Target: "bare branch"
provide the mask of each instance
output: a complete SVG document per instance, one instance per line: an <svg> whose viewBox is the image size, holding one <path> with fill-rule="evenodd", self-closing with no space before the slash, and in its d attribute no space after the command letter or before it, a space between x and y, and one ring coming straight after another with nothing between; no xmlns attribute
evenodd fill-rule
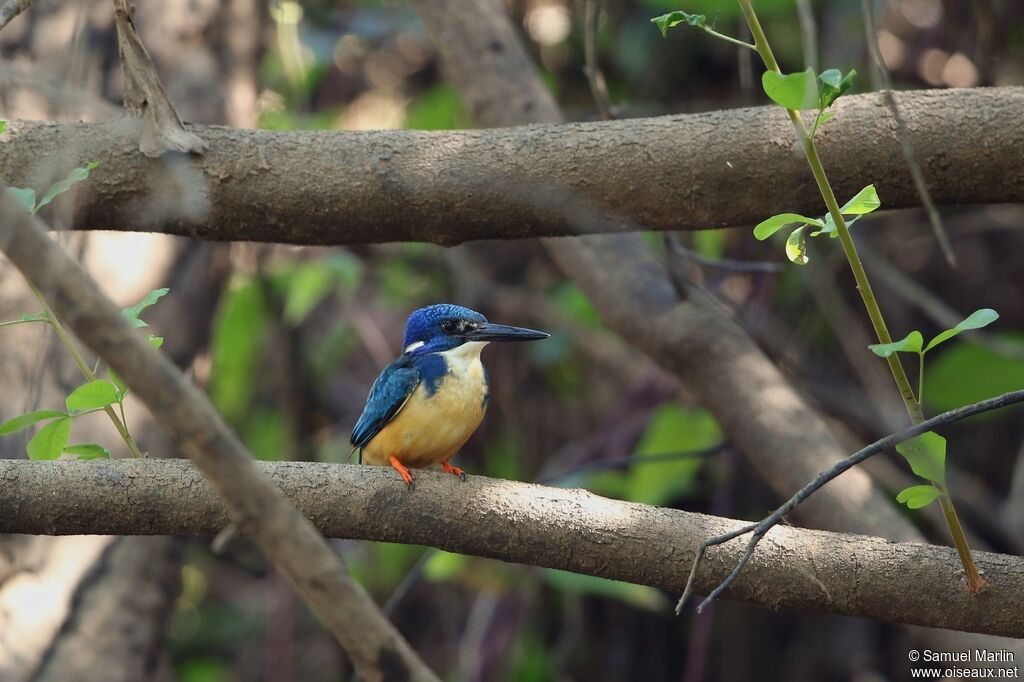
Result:
<svg viewBox="0 0 1024 682"><path fill-rule="evenodd" d="M7 0L0 8L0 31L11 21L18 16L30 6L33 0Z"/></svg>
<svg viewBox="0 0 1024 682"><path fill-rule="evenodd" d="M450 551L566 570L646 585L678 593L702 539L744 526L739 521L603 498L580 489L564 489L472 476L464 483L437 472L422 471L416 491L410 493L388 468L306 462L260 462L256 465L327 536L426 545ZM980 552L975 555L992 586L983 599L972 599L963 588L960 565L953 548L779 526L725 596L775 609L808 609L930 626L1020 637L1024 632L1019 606L1024 598L1024 558ZM214 535L230 518L220 499L189 461L177 460L119 460L96 462L39 462L0 460L0 532L47 534L81 533ZM724 578L739 557L738 547L728 544L703 563L696 582L699 589L710 589Z"/></svg>
<svg viewBox="0 0 1024 682"><path fill-rule="evenodd" d="M189 126L212 146L203 156L150 159L129 153L138 146L138 127L122 120L98 124L11 121L0 149L0 176L14 186L45 187L63 174L40 178L47 160L65 160L63 171L97 160L101 166L73 197L70 228L162 232L203 239L328 244L422 241L450 245L478 239L508 239L641 230L684 230L753 224L776 212L821 213L821 201L792 142L785 113L774 106L644 119L469 131L284 132ZM929 150L920 160L936 201L943 204L1024 202L1024 175L1013 171L1024 154L1024 87L897 93L915 149ZM918 206L920 202L880 93L839 99L839 116L817 134L838 194L852 197L869 178L877 187L885 208ZM506 100L497 110L506 126L524 120L510 117L514 107L540 111L534 97L511 103L515 96L502 90Z"/></svg>
<svg viewBox="0 0 1024 682"><path fill-rule="evenodd" d="M88 275L48 236L39 220L23 210L7 192L0 192L0 246L29 282L41 290L56 313L79 338L115 370L149 409L155 419L188 455L222 496L238 526L293 584L310 607L345 648L368 680L396 679L437 680L433 674L385 617L358 583L354 582L318 532L259 471L247 450L211 406L202 391L188 381L168 358L151 348L144 337L129 326L117 307L102 295Z"/></svg>
<svg viewBox="0 0 1024 682"><path fill-rule="evenodd" d="M172 102L164 89L151 59L136 30L127 0L113 0L119 50L124 74L124 106L143 120L138 149L148 156L157 157L166 151L173 151L198 154L206 150L208 144L193 133L186 130Z"/></svg>
<svg viewBox="0 0 1024 682"><path fill-rule="evenodd" d="M758 544L768 531L779 523L805 500L827 483L851 468L873 456L920 434L971 416L1024 401L1024 390L1019 390L965 406L944 413L876 441L824 471L769 515L759 522L707 540L701 544L684 591L676 607L677 615L693 591L697 570L707 548L725 543L749 532L753 534L739 562L726 578L710 592L697 608L699 611L723 593L738 577L751 558Z"/></svg>

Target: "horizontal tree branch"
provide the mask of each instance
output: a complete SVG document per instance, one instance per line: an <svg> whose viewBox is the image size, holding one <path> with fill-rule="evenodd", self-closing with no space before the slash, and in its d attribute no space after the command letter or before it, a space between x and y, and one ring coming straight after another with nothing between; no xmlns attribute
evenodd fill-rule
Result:
<svg viewBox="0 0 1024 682"><path fill-rule="evenodd" d="M385 467L296 462L264 463L258 466L326 536L430 545L444 550L566 570L647 585L677 593L681 591L697 547L705 539L740 527L739 521L603 498L580 489L564 489L472 476L465 482L431 472L422 472L416 490L409 490ZM725 597L778 609L807 609L905 623L1017 637L1024 636L1019 604L1024 603L1024 558L980 552L975 556L991 586L981 598L972 598L964 588L959 561L951 548L779 526L770 533ZM214 535L230 520L218 496L189 461L180 460L118 460L86 463L0 460L0 532L44 534L143 534ZM729 574L745 544L740 540L710 550L697 577L698 591L710 589Z"/></svg>
<svg viewBox="0 0 1024 682"><path fill-rule="evenodd" d="M125 119L102 123L11 122L0 150L0 177L10 185L41 188L73 167L97 160L101 167L78 190L68 222L72 228L163 232L205 239L331 244L420 241L450 244L485 238L506 239L652 229L688 229L751 224L779 211L822 212L820 199L781 108L768 106L653 118L470 131L278 132L197 126L189 127L210 145L203 156L168 155L156 160L136 154L139 122ZM929 186L940 205L1024 201L1024 177L1018 160L1024 157L1024 87L904 92L896 97ZM840 99L837 117L819 132L819 146L839 196L848 197L873 181L886 208L917 206L920 202L896 136L896 124L879 94Z"/></svg>

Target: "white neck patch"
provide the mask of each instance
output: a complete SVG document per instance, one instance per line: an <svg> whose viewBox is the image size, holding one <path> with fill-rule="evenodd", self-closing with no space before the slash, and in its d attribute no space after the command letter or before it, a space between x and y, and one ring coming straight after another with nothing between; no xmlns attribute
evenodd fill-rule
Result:
<svg viewBox="0 0 1024 682"><path fill-rule="evenodd" d="M485 341L468 341L455 348L440 353L446 360L450 369L463 371L475 362L479 362L481 351L489 342Z"/></svg>

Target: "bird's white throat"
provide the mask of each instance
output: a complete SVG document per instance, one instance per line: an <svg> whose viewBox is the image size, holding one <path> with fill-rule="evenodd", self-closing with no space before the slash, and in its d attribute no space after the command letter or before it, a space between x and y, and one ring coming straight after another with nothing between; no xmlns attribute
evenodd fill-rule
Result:
<svg viewBox="0 0 1024 682"><path fill-rule="evenodd" d="M475 364L480 363L480 357L482 349L490 342L484 341L468 341L455 348L440 353L438 354L445 358L450 373L462 374L466 372Z"/></svg>

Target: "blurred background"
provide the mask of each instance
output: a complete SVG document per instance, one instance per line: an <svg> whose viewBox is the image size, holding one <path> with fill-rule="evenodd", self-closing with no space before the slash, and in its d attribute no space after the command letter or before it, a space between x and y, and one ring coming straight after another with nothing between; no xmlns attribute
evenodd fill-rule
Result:
<svg viewBox="0 0 1024 682"><path fill-rule="evenodd" d="M583 487L606 496L739 518L760 518L778 503L706 412L668 375L605 329L586 298L532 242L485 243L448 249L422 244L387 244L347 248L205 243L163 236L99 233L60 235L120 304L131 305L158 286L172 291L144 315L166 339L164 350L195 377L258 458L349 462L349 434L375 375L399 352L404 319L416 307L443 300L468 305L494 320L551 331L547 343L488 349L484 358L493 383L489 415L456 461L471 474ZM434 669L447 680L878 680L903 678L912 629L853 619L718 603L704 616L670 614L676 595L638 586L402 545L335 541L350 568ZM275 2L262 0L139 0L135 21L171 97L185 121L277 130L449 129L473 126L411 7L387 0ZM132 632L149 632L142 647L152 679L203 682L351 679L349 660L284 582L243 539L213 553L209 539L0 538L0 679L25 679L63 636L70 606L103 564L113 598L156 582L150 609L124 615ZM789 266L777 244L756 242L747 228L679 234L674 248L650 234L651 248L676 261L727 306L852 449L885 433L901 410L884 364L866 352L870 330L838 247L813 243L810 267ZM931 414L1024 385L1024 258L1024 213L1018 205L942 210L959 266L946 263L922 211L866 218L857 229L893 334L920 328L928 337L981 306L998 309L1001 320L971 343L949 344L930 358L927 407ZM505 5L568 119L602 118L585 72L585 43L591 39L614 117L656 116L763 104L757 64L739 50L696 31L677 30L664 40L649 18L674 9L705 13L719 31L743 37L742 20L732 0L605 0L593 6L597 28L587 35L584 1L508 0ZM0 118L98 121L119 115L122 78L109 1L40 0L0 33ZM877 4L877 42L898 89L1018 85L1024 80L1024 4L979 0L891 0ZM1004 411L949 428L953 491L978 548L1024 553L1024 423ZM812 64L860 71L856 93L874 88L860 2L760 0L757 8L785 71ZM58 405L81 376L43 324L0 329L0 419ZM0 319L15 319L39 307L11 265L0 261ZM143 450L155 457L177 456L137 403L128 403L128 420ZM75 421L76 439L101 441L121 456L123 447L101 415ZM874 462L871 471L893 493L911 480L899 461ZM932 541L947 542L940 517L927 511L912 516ZM0 439L0 457L23 458L28 432ZM119 660L107 660L109 679L118 679Z"/></svg>

